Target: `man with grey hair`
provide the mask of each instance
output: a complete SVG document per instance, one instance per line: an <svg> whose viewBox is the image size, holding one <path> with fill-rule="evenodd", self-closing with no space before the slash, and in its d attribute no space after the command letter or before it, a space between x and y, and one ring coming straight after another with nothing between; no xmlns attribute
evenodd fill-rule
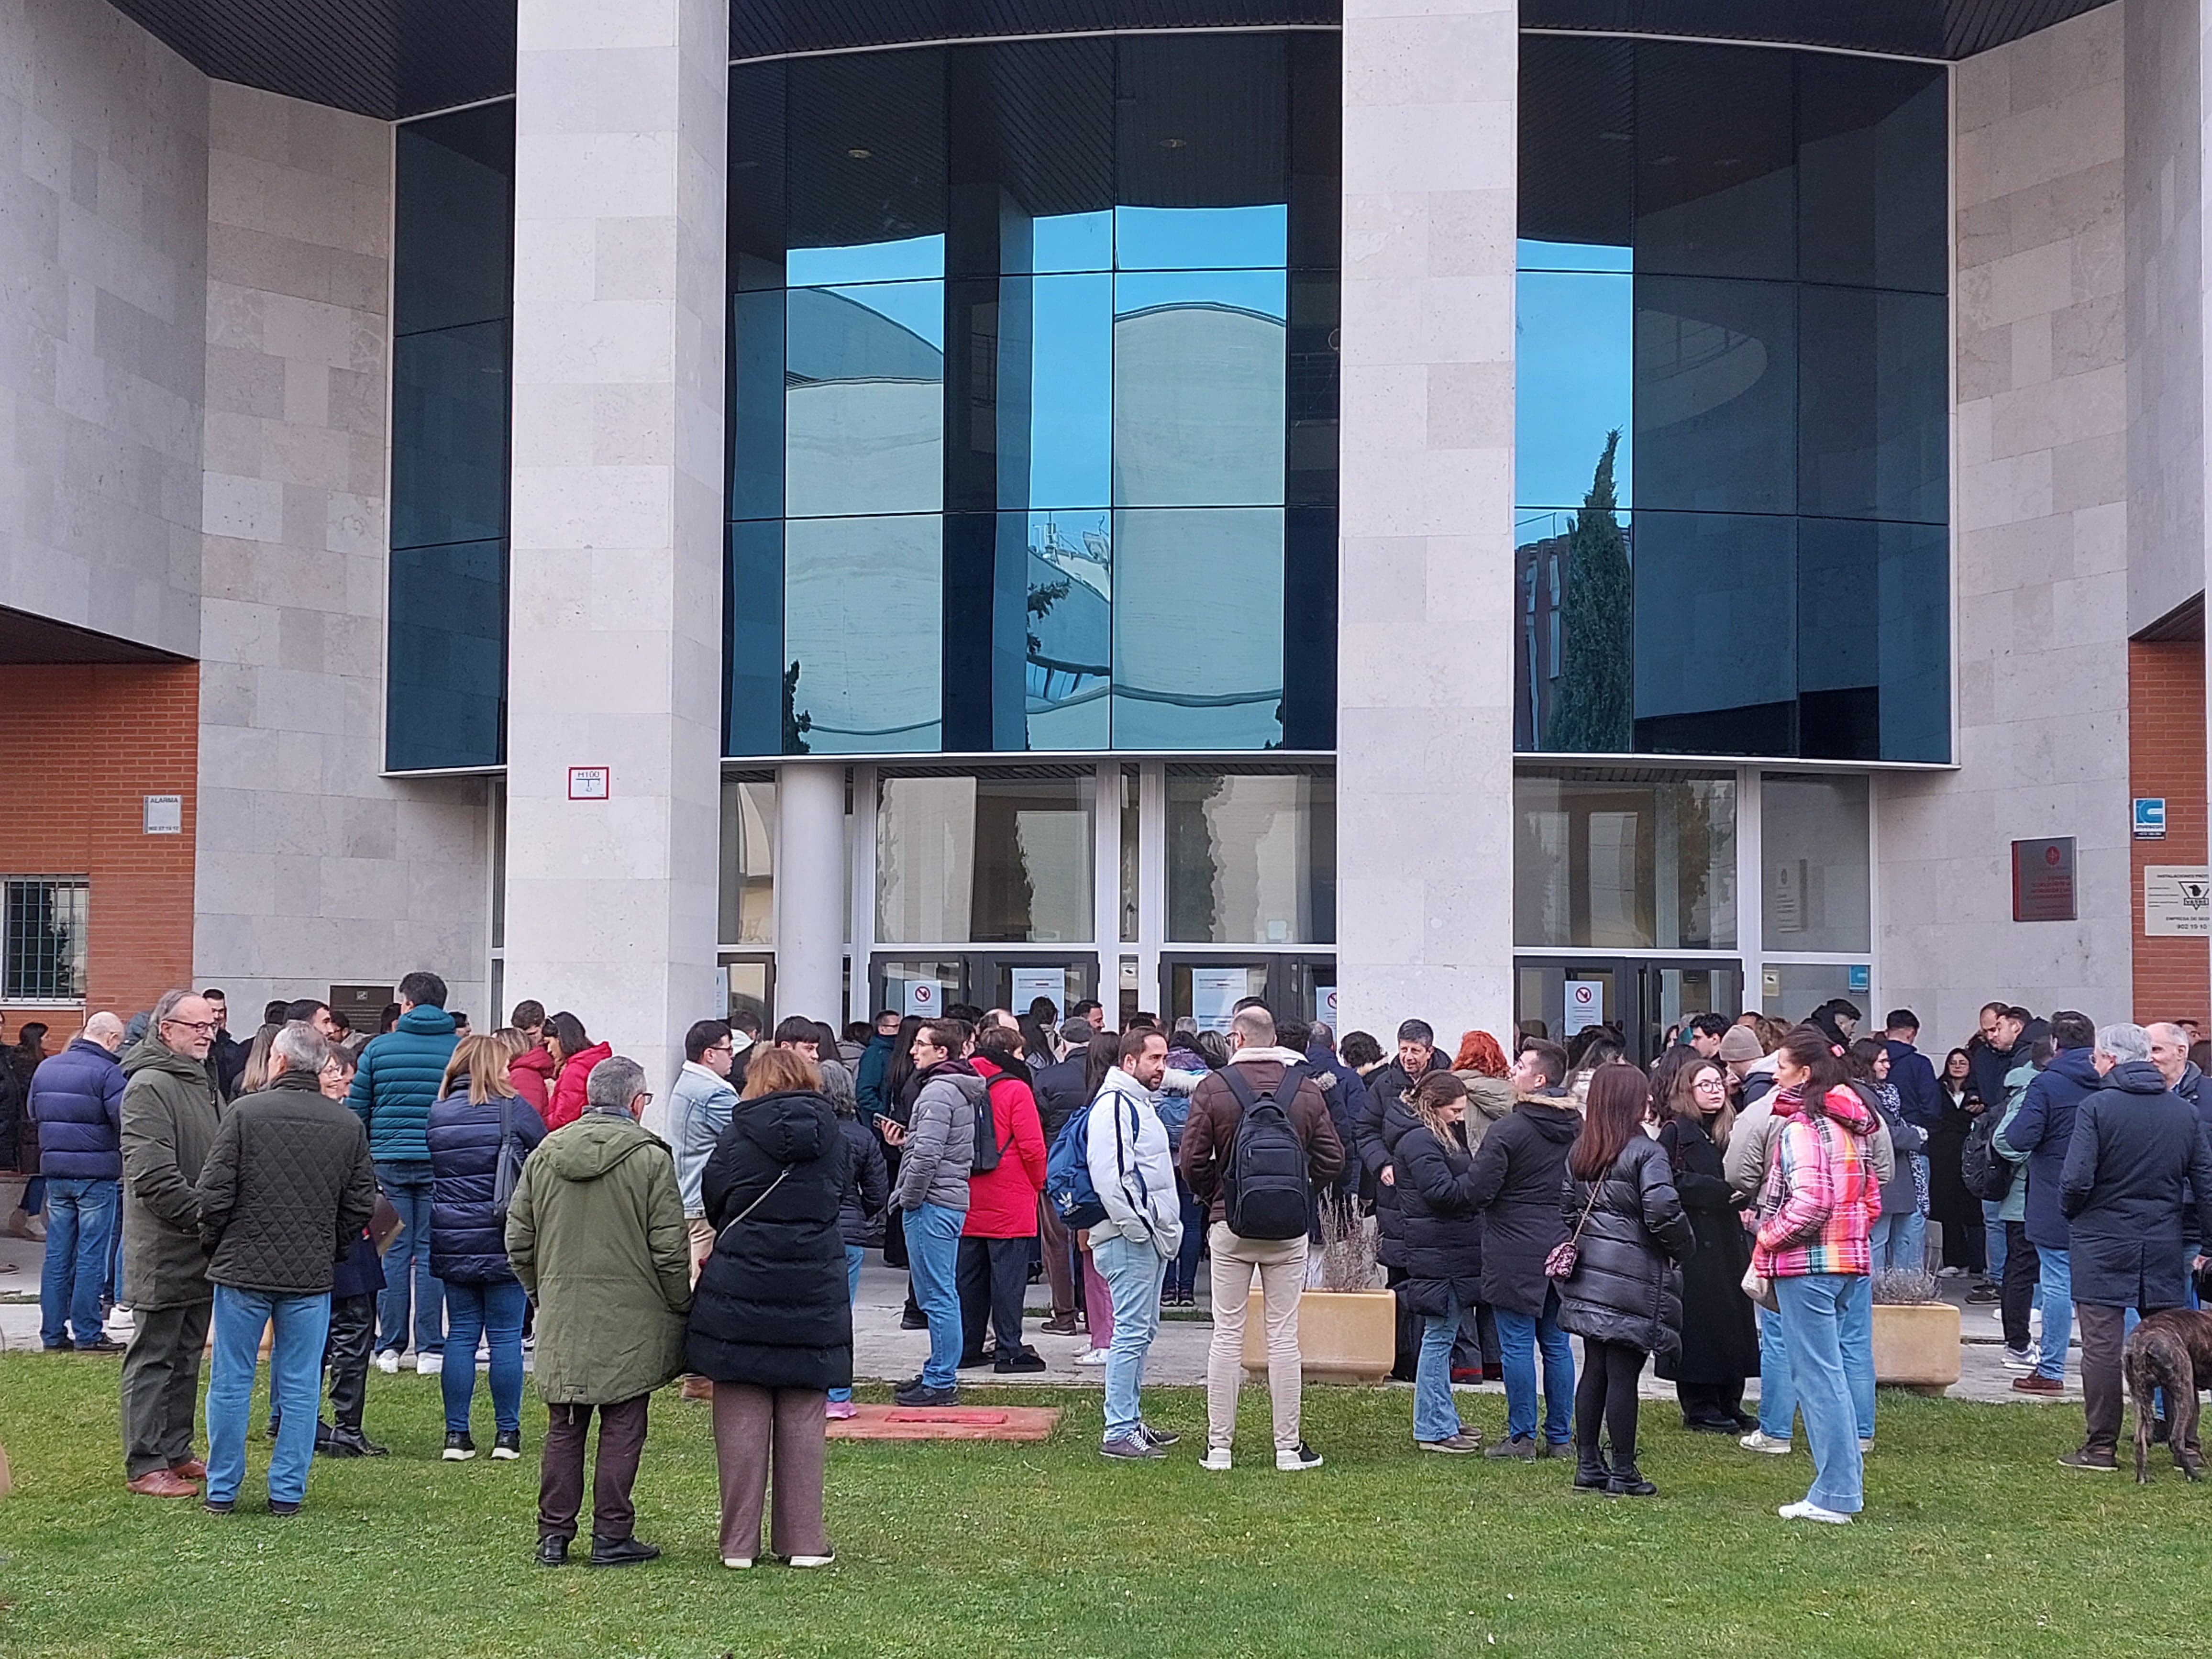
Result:
<svg viewBox="0 0 2212 1659"><path fill-rule="evenodd" d="M599 1416L590 1564L615 1567L651 1560L660 1552L635 1537L632 1492L646 1437L649 1395L684 1370L685 1321L691 1300L690 1256L684 1206L670 1148L637 1122L650 1099L641 1066L617 1054L593 1066L586 1080L586 1108L575 1121L548 1135L526 1161L514 1191L506 1228L507 1253L518 1279L537 1304L535 1376L550 1417L542 1453L537 1560L548 1567L566 1565L581 1506L586 1439L594 1407Z"/></svg>
<svg viewBox="0 0 2212 1659"><path fill-rule="evenodd" d="M2081 1368L2087 1431L2083 1446L2059 1458L2064 1467L2089 1471L2115 1471L2123 1410L2122 1364L2126 1312L2146 1314L2187 1304L2189 1266L2182 1258L2185 1231L2212 1238L2212 1146L2193 1107L2173 1092L2152 1058L2152 1039L2141 1025L2116 1023L2095 1032L2094 1060L2104 1085L2083 1100L2075 1121L2060 1186L2059 1203L2070 1223L2071 1283L2082 1344ZM2185 1222L2185 1205L2197 1212L2193 1228Z"/></svg>
<svg viewBox="0 0 2212 1659"><path fill-rule="evenodd" d="M2150 1058L2166 1080L2169 1088L2195 1109L2200 1122L2212 1137L2212 1091L2203 1088L2203 1076L2198 1066L2189 1059L2189 1051L2195 1040L2187 1025L2178 1022L2155 1022L2145 1027L2150 1043ZM2185 1272L2192 1270L2194 1260L2203 1250L2203 1242L2197 1231L2193 1206L2185 1209L2185 1238L2182 1256Z"/></svg>
<svg viewBox="0 0 2212 1659"><path fill-rule="evenodd" d="M199 1181L219 1127L222 1108L207 1058L218 1025L206 999L179 988L164 994L152 1012L145 1034L121 1059L125 1079L119 1132L124 1169L124 1278L134 1310L133 1333L123 1362L122 1413L128 1490L140 1496L194 1498L206 1466L192 1454L193 1419L202 1356L211 1322L213 1292L207 1276L209 1251L201 1237Z"/></svg>
<svg viewBox="0 0 2212 1659"><path fill-rule="evenodd" d="M312 1023L296 1019L283 1025L270 1045L265 1088L234 1101L222 1120L201 1178L199 1226L212 1250L207 1275L213 1286L213 1355L206 1404L209 1443L206 1509L229 1514L246 1473L246 1437L258 1351L264 1332L271 1328L270 1408L279 1425L267 1474L270 1513L286 1516L300 1511L313 1455L335 1267L373 1214L377 1188L365 1128L347 1106L324 1096L321 1074L330 1045Z"/></svg>
<svg viewBox="0 0 2212 1659"><path fill-rule="evenodd" d="M64 1051L40 1064L31 1081L27 1111L37 1135L39 1174L46 1180L47 1232L40 1289L42 1346L47 1351L118 1354L124 1349L103 1331L101 1302L120 1200L121 1106L125 1080L114 1056L122 1045L123 1024L112 1012L94 1012Z"/></svg>

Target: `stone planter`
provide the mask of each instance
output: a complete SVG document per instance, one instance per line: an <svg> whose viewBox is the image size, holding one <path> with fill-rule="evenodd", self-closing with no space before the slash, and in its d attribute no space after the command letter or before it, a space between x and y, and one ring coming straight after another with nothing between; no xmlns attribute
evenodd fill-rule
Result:
<svg viewBox="0 0 2212 1659"><path fill-rule="evenodd" d="M1873 1309L1872 1344L1876 1383L1906 1388L1919 1393L1939 1396L1960 1378L1960 1313L1957 1307L1946 1303L1920 1304L1876 1304Z"/></svg>
<svg viewBox="0 0 2212 1659"><path fill-rule="evenodd" d="M1387 1377L1395 1360L1395 1297L1390 1291L1328 1291L1310 1289L1303 1293L1299 1310L1299 1334L1303 1376L1307 1381L1372 1383ZM1257 1286L1249 1294L1242 1358L1248 1376L1264 1377L1267 1365L1264 1308Z"/></svg>

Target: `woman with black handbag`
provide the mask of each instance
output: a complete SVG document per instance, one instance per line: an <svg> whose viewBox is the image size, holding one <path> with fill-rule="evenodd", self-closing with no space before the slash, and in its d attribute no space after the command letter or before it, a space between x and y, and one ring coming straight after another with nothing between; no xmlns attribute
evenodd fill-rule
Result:
<svg viewBox="0 0 2212 1659"><path fill-rule="evenodd" d="M489 1351L489 1387L495 1413L494 1460L512 1460L520 1455L520 1416L524 1380L522 1333L527 1299L508 1262L504 1239L507 1202L524 1160L548 1133L538 1111L519 1097L508 1075L510 1054L496 1036L480 1035L464 1037L456 1047L426 1124L433 1183L430 1249L431 1271L445 1287L449 1363L441 1373L447 1431L442 1456L447 1461L468 1461L477 1455L469 1425L476 1382L475 1356L480 1336Z"/></svg>
<svg viewBox="0 0 2212 1659"><path fill-rule="evenodd" d="M825 1567L834 1558L823 1518L827 1392L852 1382L852 1325L841 1215L852 1155L814 1063L796 1049L774 1048L758 1054L748 1070L743 1095L702 1176L702 1196L717 1238L696 1287L686 1342L688 1368L714 1382L714 1428L722 1506L720 1553L726 1568L750 1568L761 1553L762 1521L773 1469L772 1545L775 1554L794 1568Z"/></svg>
<svg viewBox="0 0 2212 1659"><path fill-rule="evenodd" d="M1547 1273L1560 1282L1559 1327L1584 1337L1584 1364L1576 1398L1577 1463L1574 1488L1619 1496L1650 1497L1656 1491L1636 1466L1638 1379L1650 1354L1679 1349L1682 1319L1680 1279L1674 1264L1689 1255L1695 1244L1664 1149L1641 1131L1650 1088L1639 1069L1616 1060L1600 1066L1591 1073L1583 1126L1569 1153L1561 1211L1574 1230L1547 1263ZM1610 1468L1599 1445L1601 1429L1612 1443Z"/></svg>

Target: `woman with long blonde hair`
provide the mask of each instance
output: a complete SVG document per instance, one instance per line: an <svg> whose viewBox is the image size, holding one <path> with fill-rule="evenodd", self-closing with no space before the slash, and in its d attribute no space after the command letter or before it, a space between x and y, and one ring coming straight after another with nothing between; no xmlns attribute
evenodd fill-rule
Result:
<svg viewBox="0 0 2212 1659"><path fill-rule="evenodd" d="M1656 1374L1675 1382L1686 1427L1694 1431L1739 1434L1754 1428L1758 1420L1741 1409L1746 1379L1759 1370L1759 1345L1752 1304L1741 1288L1751 1250L1741 1213L1749 1199L1737 1195L1725 1178L1723 1155L1735 1119L1723 1069L1717 1060L1694 1058L1678 1070L1668 1098L1656 1103L1660 1121L1658 1143L1668 1155L1674 1184L1696 1238L1696 1249L1682 1265L1683 1341L1678 1353L1661 1358Z"/></svg>

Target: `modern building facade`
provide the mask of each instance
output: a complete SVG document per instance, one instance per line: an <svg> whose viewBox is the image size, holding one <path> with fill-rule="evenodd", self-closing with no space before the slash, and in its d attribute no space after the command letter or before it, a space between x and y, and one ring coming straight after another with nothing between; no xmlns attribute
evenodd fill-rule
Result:
<svg viewBox="0 0 2212 1659"><path fill-rule="evenodd" d="M2205 884L2206 54L2196 3L1910 0L1887 7L1477 0L1042 0L1031 6L458 0L434 23L386 0L304 5L281 24L241 0L27 1L5 19L4 127L7 512L0 526L0 742L19 805L0 812L9 1013L58 1025L191 977L239 1006L439 968L470 1010L533 994L659 1062L688 1021L718 1006L840 1016L1048 994L1214 1019L1249 993L1346 1028L1624 1023L1639 1045L1692 1010L1911 1003L1949 1042L1990 995L2116 1014L2212 1018Z"/></svg>

